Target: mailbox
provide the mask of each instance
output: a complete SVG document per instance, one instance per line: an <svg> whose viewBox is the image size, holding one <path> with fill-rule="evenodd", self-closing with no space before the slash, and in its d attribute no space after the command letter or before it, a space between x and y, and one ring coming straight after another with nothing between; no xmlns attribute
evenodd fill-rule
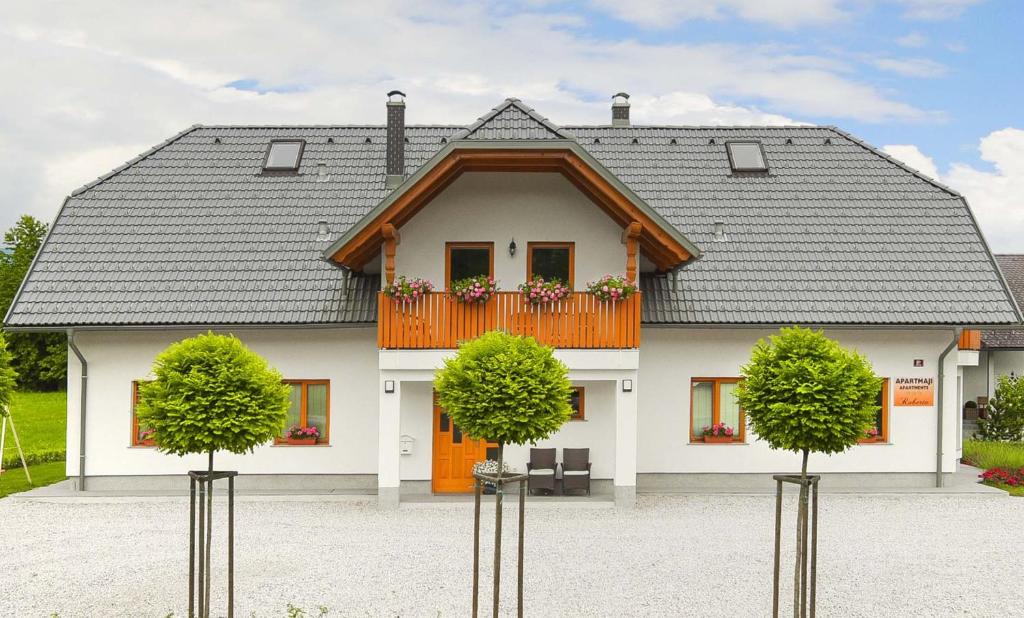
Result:
<svg viewBox="0 0 1024 618"><path fill-rule="evenodd" d="M400 439L400 455L411 455L413 452L413 448L415 440L412 436L406 435L402 435Z"/></svg>

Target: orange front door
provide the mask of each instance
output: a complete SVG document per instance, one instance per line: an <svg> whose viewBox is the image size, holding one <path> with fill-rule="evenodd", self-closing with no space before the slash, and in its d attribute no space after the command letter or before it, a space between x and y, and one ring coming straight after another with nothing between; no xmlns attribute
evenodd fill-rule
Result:
<svg viewBox="0 0 1024 618"><path fill-rule="evenodd" d="M468 493L473 491L472 469L474 464L487 458L487 447L497 447L482 440L473 440L463 434L445 412L439 407L435 400L433 414L433 454L432 487L434 493Z"/></svg>

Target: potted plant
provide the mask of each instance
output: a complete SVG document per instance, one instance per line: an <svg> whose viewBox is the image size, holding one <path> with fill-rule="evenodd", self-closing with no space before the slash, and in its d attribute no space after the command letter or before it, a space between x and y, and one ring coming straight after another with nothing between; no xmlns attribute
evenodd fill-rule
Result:
<svg viewBox="0 0 1024 618"><path fill-rule="evenodd" d="M588 291L602 301L616 301L628 298L638 291L635 283L623 277L607 274L595 282L589 282L587 286Z"/></svg>
<svg viewBox="0 0 1024 618"><path fill-rule="evenodd" d="M302 427L296 425L289 428L286 434L286 443L292 445L315 445L320 436L318 428L314 426Z"/></svg>
<svg viewBox="0 0 1024 618"><path fill-rule="evenodd" d="M492 476L498 475L499 463L497 460L488 459L474 464L473 469L473 474L482 474ZM484 485L483 493L491 495L495 493L496 489L495 484L490 482L485 482ZM513 468L503 461L501 466L502 474L512 472L514 472Z"/></svg>
<svg viewBox="0 0 1024 618"><path fill-rule="evenodd" d="M412 303L433 290L433 284L429 280L420 278L408 278L403 274L392 283L384 287L382 291L387 296L403 303Z"/></svg>
<svg viewBox="0 0 1024 618"><path fill-rule="evenodd" d="M460 302L469 304L474 303L484 303L499 290L494 278L483 275L470 277L451 282L450 294Z"/></svg>
<svg viewBox="0 0 1024 618"><path fill-rule="evenodd" d="M963 411L965 420L977 420L979 416L978 411L978 407L977 403L973 400L969 400L964 403L964 409Z"/></svg>
<svg viewBox="0 0 1024 618"><path fill-rule="evenodd" d="M705 443L729 443L734 441L735 433L734 428L723 423L719 423L709 426L704 426L702 430L703 439Z"/></svg>
<svg viewBox="0 0 1024 618"><path fill-rule="evenodd" d="M871 442L878 441L881 436L880 432L877 427L872 426L866 430L865 437L861 440L864 442Z"/></svg>
<svg viewBox="0 0 1024 618"><path fill-rule="evenodd" d="M151 428L140 431L138 439L138 444L144 446L151 446L155 445L155 439L154 441L155 431Z"/></svg>
<svg viewBox="0 0 1024 618"><path fill-rule="evenodd" d="M526 301L532 305L551 304L562 300L570 295L572 291L570 287L565 285L557 277L547 282L542 276L534 276L531 280L519 285L519 289Z"/></svg>

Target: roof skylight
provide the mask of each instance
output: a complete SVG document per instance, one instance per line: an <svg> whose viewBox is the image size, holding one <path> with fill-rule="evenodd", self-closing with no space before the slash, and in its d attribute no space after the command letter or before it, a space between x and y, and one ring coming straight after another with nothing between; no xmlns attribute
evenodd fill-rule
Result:
<svg viewBox="0 0 1024 618"><path fill-rule="evenodd" d="M760 143L751 141L749 142L727 142L726 145L731 167L734 172L764 172L768 170L768 167L764 153Z"/></svg>
<svg viewBox="0 0 1024 618"><path fill-rule="evenodd" d="M294 171L298 169L304 146L303 140L275 140L270 143L263 167L264 170L279 171Z"/></svg>

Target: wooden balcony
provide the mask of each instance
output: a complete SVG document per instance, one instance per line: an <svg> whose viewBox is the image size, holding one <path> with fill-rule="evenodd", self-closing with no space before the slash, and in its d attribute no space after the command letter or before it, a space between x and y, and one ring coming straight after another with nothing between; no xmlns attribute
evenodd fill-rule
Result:
<svg viewBox="0 0 1024 618"><path fill-rule="evenodd" d="M530 305L519 292L499 292L484 304L463 304L441 292L433 292L412 303L400 303L380 293L378 300L378 347L382 349L455 349L460 341L473 338L491 330L502 330L511 334L532 336L541 344L562 348L589 349L626 349L639 347L641 306L640 293L616 302L601 302L591 294L577 292L560 302L549 305Z"/></svg>

